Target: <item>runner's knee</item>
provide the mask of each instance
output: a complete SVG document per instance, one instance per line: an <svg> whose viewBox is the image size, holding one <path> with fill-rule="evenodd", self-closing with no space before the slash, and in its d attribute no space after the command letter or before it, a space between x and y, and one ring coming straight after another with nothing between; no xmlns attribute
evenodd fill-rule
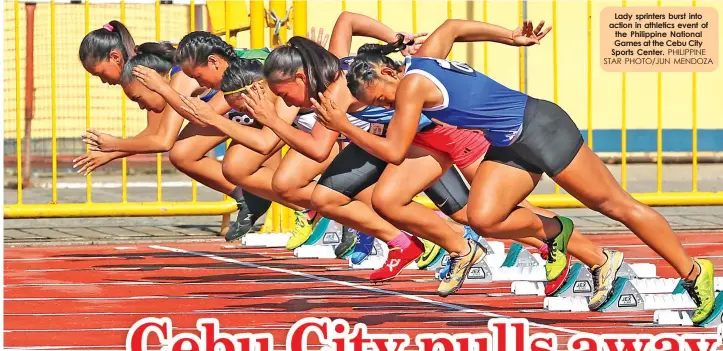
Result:
<svg viewBox="0 0 723 351"><path fill-rule="evenodd" d="M276 193L283 199L286 201L293 203L297 202L299 196L298 194L301 188L302 188L299 183L299 180L290 175L285 174L281 174L277 172L274 176L272 180L272 190Z"/></svg>
<svg viewBox="0 0 723 351"><path fill-rule="evenodd" d="M496 207L486 202L479 208L475 208L474 210L469 210L467 214L470 226L479 234L486 237L494 237L495 233L495 228L501 223L502 223L507 214L502 214Z"/></svg>
<svg viewBox="0 0 723 351"><path fill-rule="evenodd" d="M397 214L399 214L400 210L403 206L399 199L395 197L393 192L385 191L380 188L376 188L373 194L371 201L374 211L383 217L388 218L394 219Z"/></svg>
<svg viewBox="0 0 723 351"><path fill-rule="evenodd" d="M235 162L223 160L225 161L222 164L222 172L225 178L230 182L238 186L243 186L246 179L256 170L258 170L257 166L255 170L245 166L244 162Z"/></svg>
<svg viewBox="0 0 723 351"><path fill-rule="evenodd" d="M352 201L351 199L342 194L322 186L317 186L314 190L311 197L311 203L320 213L325 214L333 213L339 209L339 208L348 204Z"/></svg>
<svg viewBox="0 0 723 351"><path fill-rule="evenodd" d="M169 151L169 159L172 164L178 169L182 171L188 167L193 161L188 157L188 153L186 148L177 144Z"/></svg>

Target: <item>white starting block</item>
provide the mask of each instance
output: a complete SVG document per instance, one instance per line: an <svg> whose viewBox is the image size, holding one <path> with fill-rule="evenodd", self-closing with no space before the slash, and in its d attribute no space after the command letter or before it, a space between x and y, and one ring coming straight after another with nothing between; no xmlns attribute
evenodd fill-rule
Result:
<svg viewBox="0 0 723 351"><path fill-rule="evenodd" d="M318 224L309 240L303 245L294 250L294 256L300 258L317 258L321 259L332 258L336 258L335 251L336 246L341 242L342 236L342 226L333 221L323 218ZM326 224L321 222L325 220Z"/></svg>
<svg viewBox="0 0 723 351"><path fill-rule="evenodd" d="M643 264L632 264L623 263L618 272L618 277L629 277L636 288L641 294L654 293L672 293L677 283L677 279L672 279L668 280L659 278L655 279L648 279L656 276L656 269L655 265L645 263ZM567 279L563 285L554 295L556 297L570 297L579 296L588 297L592 295L593 287L592 276L588 269L581 263L575 263L570 268ZM514 281L511 286L512 294L519 295L528 295L545 296L544 289L545 285L545 281Z"/></svg>
<svg viewBox="0 0 723 351"><path fill-rule="evenodd" d="M516 243L512 244L507 254L494 246L500 245L505 246L500 242L491 242L492 249L500 253L489 254L481 261L475 264L470 270L465 283L485 283L493 281L514 281L518 280L533 281L545 281L544 261L539 254L532 254L520 244ZM450 257L447 256L442 259L442 264L445 265ZM436 271L435 277L438 279L441 268Z"/></svg>
<svg viewBox="0 0 723 351"><path fill-rule="evenodd" d="M356 265L351 262L351 256L349 259L349 268L353 270L376 270L382 267L386 261L388 254L389 250L387 245L379 239L375 239L370 253L361 263ZM403 270L414 269L419 269L415 261L410 264Z"/></svg>
<svg viewBox="0 0 723 351"><path fill-rule="evenodd" d="M677 308L684 308L687 310L658 310L654 312L654 324L665 326L694 326L691 317L696 306L694 303L692 307L686 306L681 306ZM695 326L704 327L715 327L719 328L723 323L723 293L719 292L716 297L713 311L710 316Z"/></svg>
<svg viewBox="0 0 723 351"><path fill-rule="evenodd" d="M658 297L654 300L650 297L650 303L646 298L646 307L650 306L653 309L657 309L654 313L654 322L656 325L677 326L694 326L691 317L696 306L686 291L682 288L682 280L678 280L672 294L666 294ZM714 287L717 294L715 301L714 309L710 316L696 326L704 327L717 327L723 324L723 291L723 277L714 277Z"/></svg>
<svg viewBox="0 0 723 351"><path fill-rule="evenodd" d="M291 236L291 233L249 233L241 237L241 243L243 247L255 247L276 248L280 248L285 247L287 243Z"/></svg>
<svg viewBox="0 0 723 351"><path fill-rule="evenodd" d="M648 278L641 279L633 277L625 277L621 275L622 268L615 280L611 298L598 310L602 312L636 311L651 310L695 309L696 305L686 291L680 288L679 279ZM588 311L581 306L587 306L587 302L591 293L585 294L550 297L545 298L545 309L553 311ZM671 312L660 312L664 324L668 322L678 325L684 325L674 323L686 323L681 314L679 319L674 319L675 314ZM723 297L718 296L721 300L720 307L716 301L717 316L710 317L710 321L702 324L710 325L715 318L720 319L720 315L723 310ZM629 265L630 271L636 271L635 265ZM716 287L716 292L720 290L720 285Z"/></svg>
<svg viewBox="0 0 723 351"><path fill-rule="evenodd" d="M641 311L645 309L643 296L637 290L631 282L629 278L623 277L618 277L614 282L610 298L597 310L601 312L620 312ZM545 297L543 304L543 309L551 311L585 312L590 310L588 306L589 292L586 296L579 295L577 296L565 296Z"/></svg>

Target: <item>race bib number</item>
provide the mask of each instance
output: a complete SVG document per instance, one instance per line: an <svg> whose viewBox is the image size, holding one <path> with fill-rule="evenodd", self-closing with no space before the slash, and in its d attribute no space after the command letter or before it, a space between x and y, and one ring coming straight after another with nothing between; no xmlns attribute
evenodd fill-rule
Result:
<svg viewBox="0 0 723 351"><path fill-rule="evenodd" d="M250 125L254 124L254 119L250 117L247 115L240 113L236 111L231 111L233 112L229 112L228 117L234 122L244 125Z"/></svg>
<svg viewBox="0 0 723 351"><path fill-rule="evenodd" d="M369 132L370 132L375 135L379 136L383 136L384 134L384 124L376 123L370 123L370 127Z"/></svg>
<svg viewBox="0 0 723 351"><path fill-rule="evenodd" d="M436 59L437 63L443 68L454 72L471 76L475 76L476 72L470 66L465 63L455 61L451 61L440 59Z"/></svg>

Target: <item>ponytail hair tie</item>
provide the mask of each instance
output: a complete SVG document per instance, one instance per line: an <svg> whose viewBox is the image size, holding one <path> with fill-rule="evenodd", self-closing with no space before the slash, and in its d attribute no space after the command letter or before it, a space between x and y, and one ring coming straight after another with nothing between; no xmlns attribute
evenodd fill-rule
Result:
<svg viewBox="0 0 723 351"><path fill-rule="evenodd" d="M105 24L104 23L103 28L111 32L113 32L114 28L111 24L107 23L109 24Z"/></svg>

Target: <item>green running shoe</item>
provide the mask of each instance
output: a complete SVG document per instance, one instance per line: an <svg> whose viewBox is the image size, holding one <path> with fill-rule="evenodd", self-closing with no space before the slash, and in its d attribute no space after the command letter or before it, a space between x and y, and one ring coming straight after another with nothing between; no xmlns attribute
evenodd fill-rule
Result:
<svg viewBox="0 0 723 351"><path fill-rule="evenodd" d="M311 235L313 231L313 220L309 219L305 211L295 211L295 226L291 234L292 234L289 240L286 245L286 249L293 250L298 247L304 244L308 240Z"/></svg>
<svg viewBox="0 0 723 351"><path fill-rule="evenodd" d="M694 262L699 265L700 273L694 281L683 280L683 287L694 301L697 307L693 314L691 319L693 323L697 325L704 321L713 311L715 303L714 280L714 266L709 260L703 259L694 259Z"/></svg>
<svg viewBox="0 0 723 351"><path fill-rule="evenodd" d="M574 228L574 224L569 218L561 216L554 216L561 223L561 231L555 238L546 240L545 242L548 246L549 252L547 262L545 265L546 276L548 281L551 281L555 279L564 271L567 266L567 246Z"/></svg>
<svg viewBox="0 0 723 351"><path fill-rule="evenodd" d="M429 241L423 239L419 239L424 243L424 252L417 261L417 265L420 270L424 269L435 261L440 252L441 248L437 245Z"/></svg>

